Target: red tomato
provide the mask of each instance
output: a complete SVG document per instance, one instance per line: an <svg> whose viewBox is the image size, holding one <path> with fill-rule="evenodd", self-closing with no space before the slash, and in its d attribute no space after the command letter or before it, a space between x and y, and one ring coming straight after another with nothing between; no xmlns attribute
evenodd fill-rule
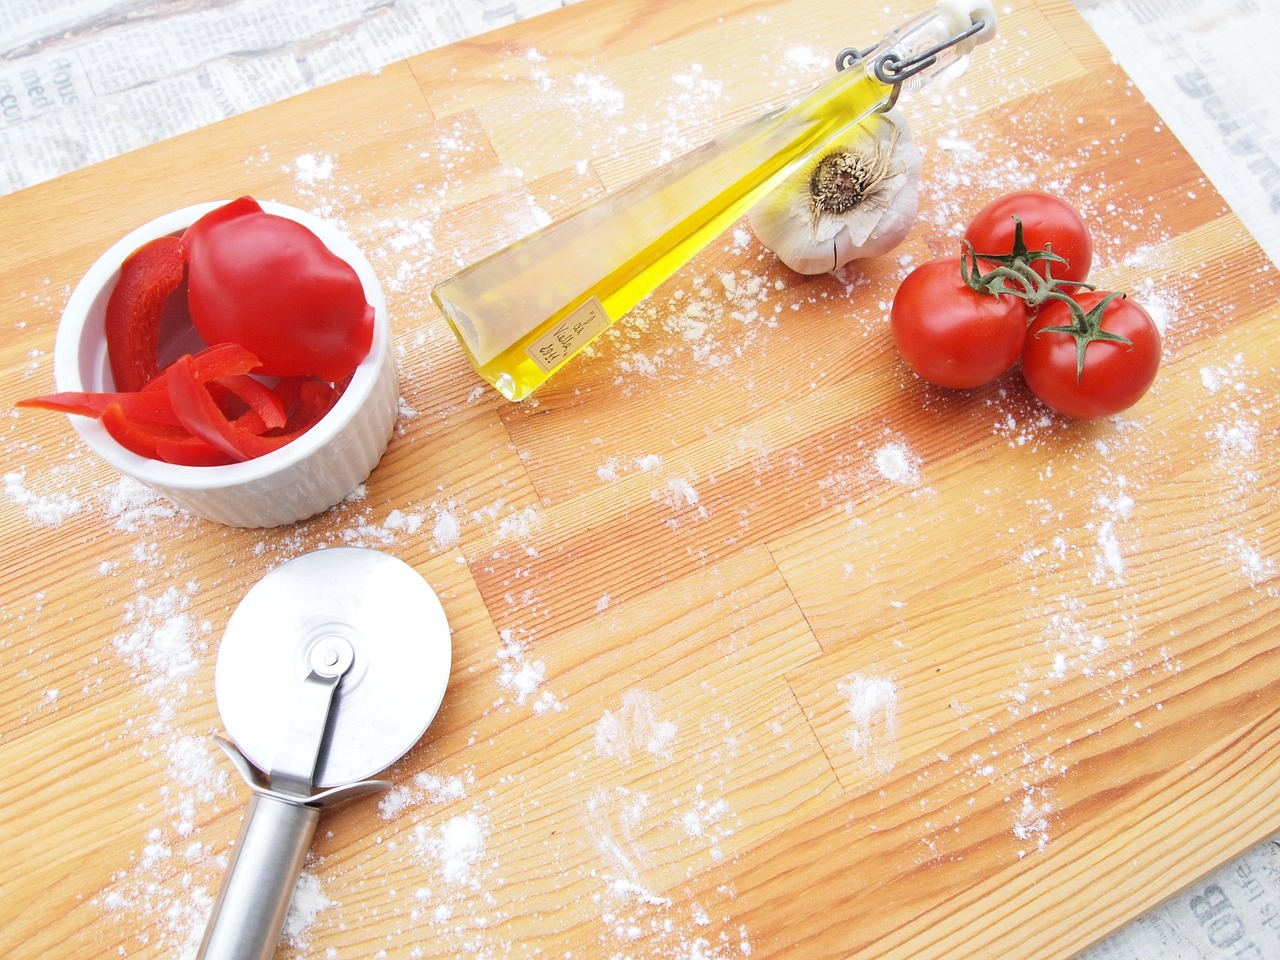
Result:
<svg viewBox="0 0 1280 960"><path fill-rule="evenodd" d="M1016 217L1022 222L1024 246L1031 251L1050 250L1068 262L1051 264L1051 274L1054 279L1083 283L1091 269L1093 246L1087 225L1078 212L1057 197L1039 191L1028 190L1010 193L990 202L974 216L965 230L964 237L978 254L1009 255L1014 252ZM1045 275L1046 260L1034 260L1029 265L1042 279Z"/></svg>
<svg viewBox="0 0 1280 960"><path fill-rule="evenodd" d="M926 262L909 273L895 295L890 314L891 331L899 351L909 366L923 379L940 386L952 388L972 388L989 383L1009 370L1020 355L1028 317L1024 303L1017 296L982 293L969 288L962 275L960 257L945 257Z"/></svg>
<svg viewBox="0 0 1280 960"><path fill-rule="evenodd" d="M373 308L367 304L358 275L350 265L332 253L313 232L293 220L264 212L252 198L245 197L215 209L189 226L180 241L188 270L188 303L192 322L207 344L238 343L261 359L261 376L316 376L335 382L349 375L367 355L372 344Z"/></svg>
<svg viewBox="0 0 1280 960"><path fill-rule="evenodd" d="M1147 392L1157 373L1161 357L1161 336L1152 318L1137 302L1120 296L1107 305L1101 315L1101 331L1123 337L1130 343L1095 339L1086 343L1081 368L1077 335L1046 328L1073 326L1073 315L1065 301L1048 300L1028 329L1021 358L1023 376L1031 391L1047 406L1064 415L1079 419L1108 417L1129 408ZM1079 292L1072 298L1090 315L1110 295L1100 291Z"/></svg>

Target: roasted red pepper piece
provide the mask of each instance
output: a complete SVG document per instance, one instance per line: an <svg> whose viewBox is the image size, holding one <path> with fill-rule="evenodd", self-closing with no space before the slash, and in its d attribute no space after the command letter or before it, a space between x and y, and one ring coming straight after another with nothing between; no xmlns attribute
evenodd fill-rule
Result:
<svg viewBox="0 0 1280 960"><path fill-rule="evenodd" d="M243 197L206 213L183 233L181 248L188 270L188 305L192 322L207 344L238 342L262 359L261 375L272 376L314 375L333 382L349 375L368 355L372 342L374 311L366 300L360 279L352 266L330 251L310 229L293 220L265 212L251 197Z"/></svg>
<svg viewBox="0 0 1280 960"><path fill-rule="evenodd" d="M108 406L114 404L130 419L176 426L180 423L165 392L139 391L135 392L63 392L24 399L17 402L17 406L46 409L58 412L100 418Z"/></svg>
<svg viewBox="0 0 1280 960"><path fill-rule="evenodd" d="M298 384L296 401L290 410L289 418L283 433L294 437L299 436L322 419L333 407L340 395L330 383L314 379L305 379Z"/></svg>
<svg viewBox="0 0 1280 960"><path fill-rule="evenodd" d="M260 366L260 362L254 354L238 344L232 343L224 343L206 348L191 356L196 365L198 378L206 382L227 378L256 371ZM145 386L144 392L167 390L167 368L162 371Z"/></svg>
<svg viewBox="0 0 1280 960"><path fill-rule="evenodd" d="M263 431L284 427L286 423L286 410L281 400L272 389L247 374L240 374L222 378L217 381L239 400L243 405L260 417L263 425Z"/></svg>
<svg viewBox="0 0 1280 960"><path fill-rule="evenodd" d="M108 403L98 417L109 435L124 448L142 457L153 459L162 459L159 455L157 445L164 440L174 441L189 437L190 433L184 427L166 424L135 420L127 414L119 403Z"/></svg>
<svg viewBox="0 0 1280 960"><path fill-rule="evenodd" d="M191 466L224 466L237 462L218 449L198 438L189 434L180 440L162 440L157 443L157 453L160 460L174 465Z"/></svg>
<svg viewBox="0 0 1280 960"><path fill-rule="evenodd" d="M180 286L184 277L184 265L178 236L163 236L146 242L123 261L119 279L109 296L104 322L108 359L117 391L138 391L158 373L158 348L161 325L167 300Z"/></svg>
<svg viewBox="0 0 1280 960"><path fill-rule="evenodd" d="M272 452L293 439L296 433L271 437L252 432L236 422L229 420L199 376L197 366L192 357L184 355L167 368L168 391L173 406L182 423L191 433L237 460L243 461Z"/></svg>
<svg viewBox="0 0 1280 960"><path fill-rule="evenodd" d="M236 462L221 451L189 433L185 428L136 421L131 419L118 404L110 404L104 411L100 419L108 433L122 446L140 456L176 465L191 466L221 466Z"/></svg>

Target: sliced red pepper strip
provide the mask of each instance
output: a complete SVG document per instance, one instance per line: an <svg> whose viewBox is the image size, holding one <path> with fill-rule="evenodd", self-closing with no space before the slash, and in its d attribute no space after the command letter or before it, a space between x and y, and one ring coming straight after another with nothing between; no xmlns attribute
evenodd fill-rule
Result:
<svg viewBox="0 0 1280 960"><path fill-rule="evenodd" d="M104 323L107 352L115 387L120 391L138 391L158 374L158 350L161 325L167 300L181 285L186 271L178 236L163 236L144 243L123 261L119 278L108 300Z"/></svg>
<svg viewBox="0 0 1280 960"><path fill-rule="evenodd" d="M256 411L249 409L238 416L230 419L233 426L248 433L260 436L266 432L266 427L260 415Z"/></svg>
<svg viewBox="0 0 1280 960"><path fill-rule="evenodd" d="M188 466L223 466L237 462L215 447L196 437L189 435L180 440L160 440L156 445L158 458L170 464Z"/></svg>
<svg viewBox="0 0 1280 960"><path fill-rule="evenodd" d="M40 408L58 412L100 418L108 406L114 404L120 407L124 415L134 420L178 426L179 422L166 393L150 391L128 392L104 392L94 393L69 391L19 400L16 405L20 407Z"/></svg>
<svg viewBox="0 0 1280 960"><path fill-rule="evenodd" d="M311 378L297 376L280 378L272 389L286 415L286 422L292 418L292 414L299 401L301 384Z"/></svg>
<svg viewBox="0 0 1280 960"><path fill-rule="evenodd" d="M285 426L287 418L285 408L282 401L273 391L260 381L245 373L221 378L217 382L231 392L250 410L256 413L261 419L264 431Z"/></svg>
<svg viewBox="0 0 1280 960"><path fill-rule="evenodd" d="M239 344L231 343L224 343L204 348L195 354L189 355L195 360L198 379L204 382L250 373L258 369L260 363L254 354ZM146 391L167 389L167 368L146 385Z"/></svg>
<svg viewBox="0 0 1280 960"><path fill-rule="evenodd" d="M289 419L284 432L293 436L299 435L314 425L330 411L340 396L328 382L316 379L306 379L297 384L297 399L290 410Z"/></svg>
<svg viewBox="0 0 1280 960"><path fill-rule="evenodd" d="M109 435L124 448L142 457L159 460L163 459L158 453L158 445L164 441L179 441L191 435L184 427L133 420L119 403L109 403L102 411L99 419Z"/></svg>
<svg viewBox="0 0 1280 960"><path fill-rule="evenodd" d="M204 383L200 381L195 361L189 355L176 360L168 369L168 390L175 412L190 432L235 459L243 461L272 452L294 438L294 434L275 437L259 436L228 420Z"/></svg>

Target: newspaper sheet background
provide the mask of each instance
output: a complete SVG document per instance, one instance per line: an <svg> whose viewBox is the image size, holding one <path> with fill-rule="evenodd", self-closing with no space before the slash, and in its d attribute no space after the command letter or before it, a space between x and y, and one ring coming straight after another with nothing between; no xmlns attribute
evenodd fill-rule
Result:
<svg viewBox="0 0 1280 960"><path fill-rule="evenodd" d="M92 163L300 92L391 63L417 53L576 2L572 0L342 0L231 0L7 0L0 8L0 196ZM1273 93L1280 85L1280 59L1271 48L1280 41L1280 5L1273 0L1073 0L1086 19L1276 263L1280 263L1280 128ZM1077 960L1275 960L1280 957L1280 841L1280 836L1261 844L1084 953Z"/></svg>
<svg viewBox="0 0 1280 960"><path fill-rule="evenodd" d="M214 4L213 0L4 0L0 12L0 195L206 124L573 2L558 0L313 0L282 4L275 0L236 0Z"/></svg>

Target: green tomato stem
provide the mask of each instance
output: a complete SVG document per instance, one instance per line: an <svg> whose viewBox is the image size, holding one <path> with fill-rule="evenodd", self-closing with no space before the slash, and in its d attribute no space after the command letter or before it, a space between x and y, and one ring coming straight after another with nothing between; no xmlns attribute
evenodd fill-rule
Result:
<svg viewBox="0 0 1280 960"><path fill-rule="evenodd" d="M1069 325L1044 327L1036 334L1059 333L1075 338L1077 359L1077 384L1082 380L1086 349L1090 342L1101 341L1120 343L1132 347L1132 341L1126 337L1103 330L1101 326L1104 313L1112 301L1126 296L1123 292L1112 292L1087 312L1072 298L1057 291L1050 291L1049 296L1067 303L1073 322Z"/></svg>
<svg viewBox="0 0 1280 960"><path fill-rule="evenodd" d="M1052 277L1052 265L1056 263L1065 264L1067 260L1052 252L1050 244L1043 250L1030 250L1025 243L1023 225L1019 217L1013 216L1015 227L1014 244L1009 254L988 254L976 252L971 243L965 241L966 252L962 259L962 275L966 284L976 291L997 296L1008 293L1022 298L1032 312L1062 286L1071 286L1078 289L1093 290L1093 286L1087 283L1060 279ZM1040 276L1030 265L1042 261L1045 265L1044 277ZM980 262L995 264L987 273L981 273Z"/></svg>

